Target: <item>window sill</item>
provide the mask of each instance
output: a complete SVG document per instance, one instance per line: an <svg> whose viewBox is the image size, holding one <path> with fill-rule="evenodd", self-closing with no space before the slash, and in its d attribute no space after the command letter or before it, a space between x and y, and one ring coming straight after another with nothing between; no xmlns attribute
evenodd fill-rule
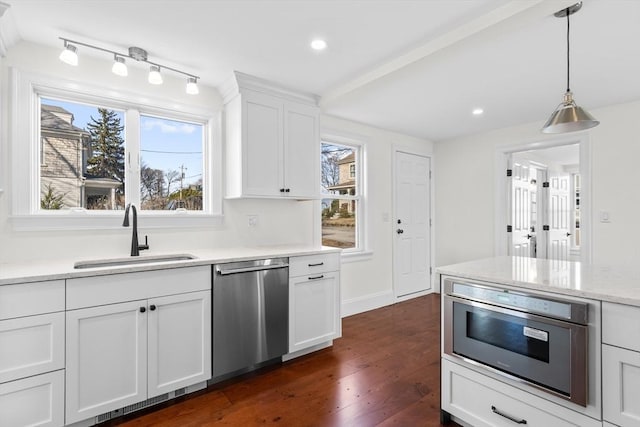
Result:
<svg viewBox="0 0 640 427"><path fill-rule="evenodd" d="M346 252L342 251L341 258L342 263L347 263L365 261L369 260L373 258L373 251L369 250L362 250L364 251L350 252Z"/></svg>
<svg viewBox="0 0 640 427"><path fill-rule="evenodd" d="M124 212L103 213L97 213L85 211L78 212L25 215L16 215L9 217L14 231L64 230L85 230L116 229L122 227L123 217ZM222 215L173 212L168 214L162 213L143 213L138 213L138 224L140 228L179 228L202 227L212 227L222 225L223 221Z"/></svg>

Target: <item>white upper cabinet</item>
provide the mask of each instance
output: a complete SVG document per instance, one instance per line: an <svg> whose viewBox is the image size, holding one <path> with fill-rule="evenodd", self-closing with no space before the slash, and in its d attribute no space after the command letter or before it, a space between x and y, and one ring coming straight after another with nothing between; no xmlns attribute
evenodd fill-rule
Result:
<svg viewBox="0 0 640 427"><path fill-rule="evenodd" d="M235 79L222 89L225 98L226 172L226 196L230 198L251 197L309 199L319 198L320 191L319 152L320 148L319 133L319 111L316 97L292 92L275 86L267 82L236 72Z"/></svg>

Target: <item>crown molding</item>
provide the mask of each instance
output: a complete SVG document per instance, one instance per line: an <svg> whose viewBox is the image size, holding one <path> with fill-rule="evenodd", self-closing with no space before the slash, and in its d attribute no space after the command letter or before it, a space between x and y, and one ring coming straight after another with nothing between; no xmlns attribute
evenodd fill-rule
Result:
<svg viewBox="0 0 640 427"><path fill-rule="evenodd" d="M236 71L235 70L233 76L222 84L218 88L226 104L243 89L253 90L296 102L301 102L317 106L319 101L319 96L314 94L301 92L293 90L273 82Z"/></svg>
<svg viewBox="0 0 640 427"><path fill-rule="evenodd" d="M9 48L16 44L21 39L11 12L9 4L0 1L0 57L5 57Z"/></svg>

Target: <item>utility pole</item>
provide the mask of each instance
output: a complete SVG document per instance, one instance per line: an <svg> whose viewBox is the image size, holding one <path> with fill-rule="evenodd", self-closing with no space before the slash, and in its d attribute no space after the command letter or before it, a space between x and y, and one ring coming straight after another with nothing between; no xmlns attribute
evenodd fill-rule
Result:
<svg viewBox="0 0 640 427"><path fill-rule="evenodd" d="M180 177L180 183L179 202L179 206L180 208L184 208L184 202L182 198L183 182L183 181L185 177L185 172L187 169L184 165L183 163L180 167L181 172Z"/></svg>

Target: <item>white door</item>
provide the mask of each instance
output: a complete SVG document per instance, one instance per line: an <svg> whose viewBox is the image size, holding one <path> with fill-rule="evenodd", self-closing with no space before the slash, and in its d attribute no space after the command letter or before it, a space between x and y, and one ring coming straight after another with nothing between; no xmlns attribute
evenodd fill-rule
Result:
<svg viewBox="0 0 640 427"><path fill-rule="evenodd" d="M509 242L509 255L527 257L535 257L535 248L533 245L533 236L531 228L531 216L532 196L536 189L536 185L531 182L532 170L528 162L519 160L514 160L510 168L512 174L509 178L511 203L510 204L510 222L511 230L508 234Z"/></svg>
<svg viewBox="0 0 640 427"><path fill-rule="evenodd" d="M394 191L395 199L394 236L394 282L395 296L399 298L419 292L431 289L430 216L430 158L398 151L395 154L395 187Z"/></svg>
<svg viewBox="0 0 640 427"><path fill-rule="evenodd" d="M203 291L151 299L148 303L148 398L207 380L211 378L211 291Z"/></svg>
<svg viewBox="0 0 640 427"><path fill-rule="evenodd" d="M90 418L103 413L145 400L147 396L147 326L146 301L131 302L67 311L66 316L66 423L69 424Z"/></svg>
<svg viewBox="0 0 640 427"><path fill-rule="evenodd" d="M570 196L571 198L570 185L570 175L552 173L549 182L549 212L548 255L548 259L569 261L570 239L571 222L570 224L571 213Z"/></svg>

